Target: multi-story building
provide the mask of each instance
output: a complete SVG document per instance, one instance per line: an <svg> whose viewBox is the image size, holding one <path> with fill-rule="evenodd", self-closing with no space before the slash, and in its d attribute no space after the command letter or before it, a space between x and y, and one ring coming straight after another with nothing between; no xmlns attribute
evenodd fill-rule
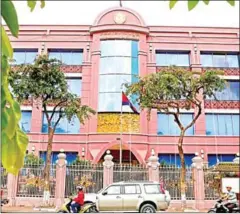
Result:
<svg viewBox="0 0 240 214"><path fill-rule="evenodd" d="M48 53L50 57L61 59L65 65L60 68L65 72L69 86L69 90L81 97L83 104L91 106L98 113L83 125L75 118L70 123L65 119L61 120L54 137L53 150L53 161L61 149L65 150L69 163L78 155L84 159L92 160L95 164L101 161L106 151L110 150L116 162L119 161L119 149L121 144L123 151L123 162L133 162L144 163L153 151L159 156L159 161L164 161L171 164L179 164L177 145L179 131L171 116L163 115L153 109L150 122L146 119L146 111L136 114L126 107L121 107L122 100L121 95L123 83L130 83L136 81L136 75L142 76L156 72L160 72L163 67L171 65L182 66L192 71L203 71L207 68L222 69L225 73L224 77L229 83L229 87L217 95L220 100L207 99L203 101L204 110L195 125L187 131L187 135L184 140L184 150L188 166L196 151L211 165L218 161L231 161L239 150L239 28L147 26L141 16L136 12L127 8L117 7L102 12L91 26L83 25L21 25L18 39L10 37L14 48L15 64L32 63L37 54ZM37 108L38 102L30 101L22 105L22 118L20 124L22 128L28 135L30 141L28 151L34 150L35 154L46 155L47 139L46 121L41 108ZM181 118L186 123L193 117L195 110L191 108L190 112L182 111Z"/></svg>

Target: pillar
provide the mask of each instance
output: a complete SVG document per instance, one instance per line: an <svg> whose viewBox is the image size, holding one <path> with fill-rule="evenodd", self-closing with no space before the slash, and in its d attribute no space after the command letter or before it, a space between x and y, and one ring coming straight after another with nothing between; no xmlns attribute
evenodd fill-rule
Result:
<svg viewBox="0 0 240 214"><path fill-rule="evenodd" d="M55 204L56 208L59 208L64 202L65 192L66 174L66 166L67 162L66 160L66 156L63 152L63 150L60 150L60 152L57 157L58 157L58 159L56 163L56 180L55 197Z"/></svg>
<svg viewBox="0 0 240 214"><path fill-rule="evenodd" d="M7 180L7 191L9 202L8 206L15 206L16 204L17 187L18 181L18 176L16 176L10 173L8 173Z"/></svg>
<svg viewBox="0 0 240 214"><path fill-rule="evenodd" d="M196 156L192 159L193 165L192 163L193 171L194 191L195 199L195 203L196 209L204 209L204 200L205 196L204 185L204 173L203 169L204 163L203 165L203 160L201 157L197 156Z"/></svg>
<svg viewBox="0 0 240 214"><path fill-rule="evenodd" d="M109 185L113 183L113 170L114 162L112 161L113 157L110 153L109 149L107 152L107 153L104 158L103 167L103 188L104 188Z"/></svg>
<svg viewBox="0 0 240 214"><path fill-rule="evenodd" d="M149 177L149 181L154 181L159 182L159 165L160 165L158 161L158 157L156 156L154 155L156 154L153 154L149 157L147 166L148 166Z"/></svg>

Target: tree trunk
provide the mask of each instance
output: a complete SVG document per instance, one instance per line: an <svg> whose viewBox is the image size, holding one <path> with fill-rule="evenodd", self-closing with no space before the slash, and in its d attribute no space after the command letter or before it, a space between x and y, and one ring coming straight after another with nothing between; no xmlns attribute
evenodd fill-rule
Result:
<svg viewBox="0 0 240 214"><path fill-rule="evenodd" d="M53 127L49 126L48 131L48 141L47 150L46 161L44 171L44 184L45 182L44 189L44 196L43 200L45 205L49 205L50 199L50 173L51 161L52 145L54 133Z"/></svg>
<svg viewBox="0 0 240 214"><path fill-rule="evenodd" d="M181 131L181 134L178 141L178 149L181 163L181 167L180 182L181 196L182 208L184 209L186 206L186 180L185 182L186 176L186 169L184 155L182 144L183 144L184 135L184 131Z"/></svg>

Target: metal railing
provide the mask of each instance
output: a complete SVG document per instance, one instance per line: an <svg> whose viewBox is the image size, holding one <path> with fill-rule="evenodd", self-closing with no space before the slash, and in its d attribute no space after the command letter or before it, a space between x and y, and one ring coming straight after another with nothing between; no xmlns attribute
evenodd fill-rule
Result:
<svg viewBox="0 0 240 214"><path fill-rule="evenodd" d="M128 181L148 181L149 179L148 169L147 169L146 165L125 165L115 164L113 170L113 182Z"/></svg>
<svg viewBox="0 0 240 214"><path fill-rule="evenodd" d="M18 176L17 195L19 197L43 197L44 189L44 174L43 176L44 170L44 164L38 164L34 163L34 164L29 163L24 165L24 166L20 171ZM56 174L56 166L52 164L50 170L50 197L54 197L55 195Z"/></svg>
<svg viewBox="0 0 240 214"><path fill-rule="evenodd" d="M220 193L219 190L221 189L220 184L221 183L219 177L220 173L215 171L214 172L212 168L206 168L208 167L204 168L204 184L205 196L205 200L215 200L219 198L220 197Z"/></svg>
<svg viewBox="0 0 240 214"><path fill-rule="evenodd" d="M1 167L1 190L6 189L7 189L7 172L5 168Z"/></svg>
<svg viewBox="0 0 240 214"><path fill-rule="evenodd" d="M66 172L65 196L66 197L72 196L72 195L76 194L76 187L77 185L81 185L85 187L85 192L88 193L96 193L103 188L103 166L102 164L98 164L84 163L86 164L80 163L82 164L75 164L67 165Z"/></svg>
<svg viewBox="0 0 240 214"><path fill-rule="evenodd" d="M171 196L172 200L181 200L181 184L180 180L181 168L174 166L160 166L159 169L159 173L160 183L162 183L165 189L168 190ZM193 177L192 168L190 167L186 167L186 199L189 200L194 200L194 190Z"/></svg>

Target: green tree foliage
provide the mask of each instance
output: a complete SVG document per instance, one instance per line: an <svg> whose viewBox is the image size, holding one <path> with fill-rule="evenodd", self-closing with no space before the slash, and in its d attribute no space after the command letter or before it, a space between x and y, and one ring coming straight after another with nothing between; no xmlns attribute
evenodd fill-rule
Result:
<svg viewBox="0 0 240 214"><path fill-rule="evenodd" d="M1 60L1 79L2 77L1 86L1 138L1 146L2 164L5 169L10 173L17 174L19 170L24 164L24 158L28 142L28 138L26 134L20 130L19 125L19 121L21 118L21 114L20 105L14 99L9 90L8 83L9 66L8 62L13 56L13 50L7 34L3 26L1 26L2 47ZM14 37L18 37L19 27L17 14L15 8L11 0L6 0L1 2L1 15L11 33ZM32 11L34 9L33 4L36 5L36 1L28 1L28 4ZM42 0L41 3L41 7L44 7L44 1Z"/></svg>
<svg viewBox="0 0 240 214"><path fill-rule="evenodd" d="M196 7L201 0L187 0L188 8L189 12L190 11ZM171 10L174 6L175 6L178 1L179 3L179 0L169 0L169 6ZM235 0L224 0L227 1L231 6L235 6ZM214 0L202 0L207 6L210 2L211 1L216 1Z"/></svg>
<svg viewBox="0 0 240 214"><path fill-rule="evenodd" d="M33 165L40 165L44 163L44 160L41 158L40 158L32 153L29 153L31 154L27 154L25 157L25 161L24 162L25 166L28 165L32 166Z"/></svg>
<svg viewBox="0 0 240 214"><path fill-rule="evenodd" d="M61 62L55 59L49 59L47 55L39 55L33 64L26 65L22 65L13 70L9 74L9 82L13 90L15 96L20 103L27 99L31 98L39 101L39 108L43 109L43 111L47 119L48 129L48 143L47 150L46 165L44 171L44 178L47 183L45 190L48 191L49 189L49 181L53 136L55 132L57 126L62 118L66 117L69 122L71 121L72 117L76 115L83 125L85 120L89 119L90 115L95 113L95 111L89 107L81 104L81 99L77 97L77 95L73 94L68 91L67 81L63 72L60 70ZM54 109L50 112L46 109L50 104ZM57 121L52 121L54 117Z"/></svg>
<svg viewBox="0 0 240 214"><path fill-rule="evenodd" d="M186 170L183 147L183 141L186 130L193 126L201 114L202 112L202 99L198 96L200 96L204 99L208 96L215 96L215 93L224 89L226 81L220 78L221 71L216 71L210 70L203 73L194 73L182 68L174 67L168 67L170 68L165 68L160 72L148 75L140 78L139 82L131 85L126 85L127 89L127 94L134 94L138 96L138 102L140 105L141 109L148 109L148 120L152 109L156 109L160 112L170 115L172 115L180 130L180 135L178 141L178 150L181 162L181 192L183 201L185 197L185 182ZM180 113L181 109L190 110L188 109L195 108L195 114L192 121L191 121L185 127L180 119Z"/></svg>

